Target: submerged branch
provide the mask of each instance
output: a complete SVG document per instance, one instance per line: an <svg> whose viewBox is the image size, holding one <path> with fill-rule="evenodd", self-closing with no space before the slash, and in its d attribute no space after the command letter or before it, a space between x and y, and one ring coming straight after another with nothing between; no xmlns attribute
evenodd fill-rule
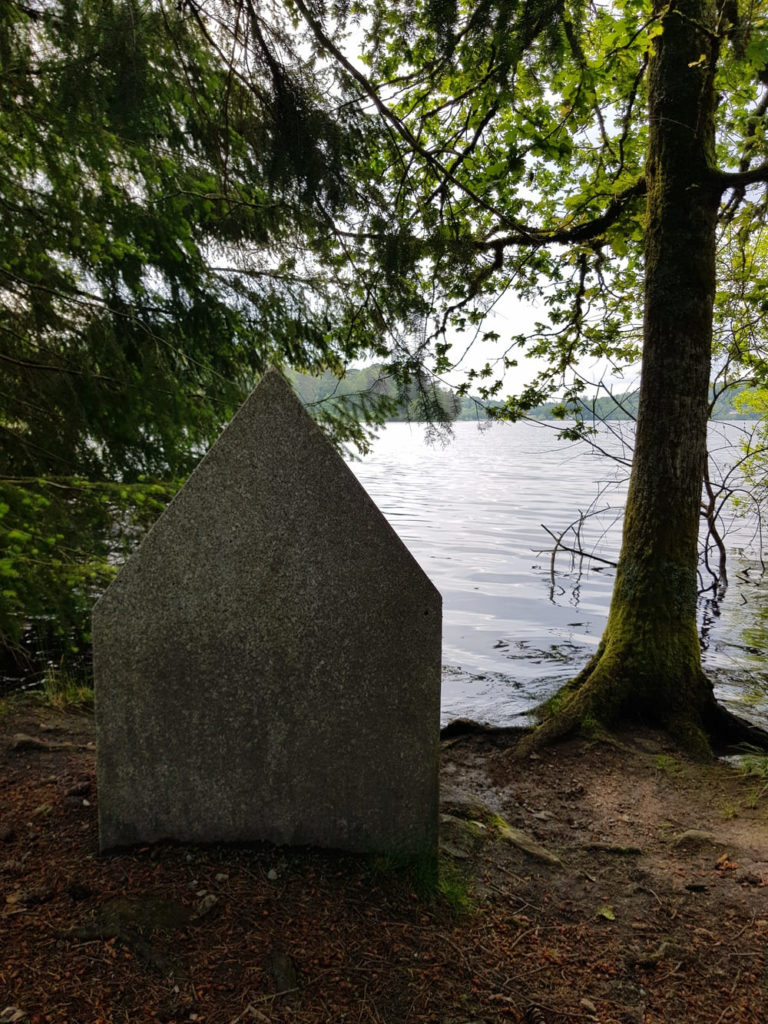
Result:
<svg viewBox="0 0 768 1024"><path fill-rule="evenodd" d="M539 524L555 542L555 547L552 553L552 571L554 575L554 560L558 550L576 555L577 557L584 558L599 562L613 568L617 568L617 563L615 562L587 552L582 549L570 547L562 543L562 538L567 532L573 528L574 524L572 523L558 536L544 524Z"/></svg>

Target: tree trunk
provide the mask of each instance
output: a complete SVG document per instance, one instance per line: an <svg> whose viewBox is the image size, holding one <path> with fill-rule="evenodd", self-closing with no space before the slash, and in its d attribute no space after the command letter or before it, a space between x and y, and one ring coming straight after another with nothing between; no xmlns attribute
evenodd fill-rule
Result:
<svg viewBox="0 0 768 1024"><path fill-rule="evenodd" d="M649 65L649 134L646 171L647 195L643 362L634 458L625 515L622 548L607 625L597 653L585 670L544 707L544 719L528 747L591 723L610 725L623 720L652 722L664 726L689 749L708 752L707 736L717 731L727 717L715 704L712 687L702 670L696 620L698 539L708 416L708 394L715 281L716 222L720 193L715 176L714 75L717 62L716 13L714 0L680 0L672 7L654 0L663 27Z"/></svg>

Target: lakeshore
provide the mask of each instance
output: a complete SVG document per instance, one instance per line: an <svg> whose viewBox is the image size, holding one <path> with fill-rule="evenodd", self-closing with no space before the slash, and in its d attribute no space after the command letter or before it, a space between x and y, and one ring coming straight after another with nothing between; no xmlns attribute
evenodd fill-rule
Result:
<svg viewBox="0 0 768 1024"><path fill-rule="evenodd" d="M525 762L514 761L515 730L452 727L444 732L441 761L441 885L431 894L390 864L312 849L200 847L164 844L98 857L93 723L90 715L55 711L31 698L5 701L0 737L0 858L3 1019L23 1024L119 1024L130 1021L326 1024L330 1021L460 1024L519 1021L669 1024L685 1022L759 1024L768 998L768 798L764 780L746 777L725 763L694 764L655 731L634 732L607 746L572 740Z"/></svg>

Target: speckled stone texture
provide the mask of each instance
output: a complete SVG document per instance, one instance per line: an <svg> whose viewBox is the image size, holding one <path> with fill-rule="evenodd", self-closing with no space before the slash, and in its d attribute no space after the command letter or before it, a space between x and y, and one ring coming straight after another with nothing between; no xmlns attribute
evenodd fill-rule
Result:
<svg viewBox="0 0 768 1024"><path fill-rule="evenodd" d="M95 607L93 619L100 843L102 850L165 839L199 842L256 841L435 857L437 844L441 597L344 462L321 433L279 372L268 372Z"/></svg>

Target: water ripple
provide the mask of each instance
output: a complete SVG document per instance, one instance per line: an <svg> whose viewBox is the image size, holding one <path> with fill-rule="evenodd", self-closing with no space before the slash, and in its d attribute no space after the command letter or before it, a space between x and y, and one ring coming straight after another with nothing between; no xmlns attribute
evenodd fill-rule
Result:
<svg viewBox="0 0 768 1024"><path fill-rule="evenodd" d="M581 546L614 561L620 545L620 514L626 495L626 468L592 452L588 445L556 442L550 427L528 423L500 424L480 431L474 423L458 423L453 442L443 448L424 444L422 427L390 423L382 433L369 456L350 466L443 596L443 720L466 716L503 725L515 720L553 692L584 665L595 649L605 625L613 582L613 569L559 551L551 574L552 539L541 524L558 536L595 502L601 512L583 522ZM710 631L705 658L718 683L718 696L731 702L746 693L756 708L768 704L768 673L763 666L768 642L768 602L768 585L736 582ZM623 455L621 440L606 434L600 443ZM749 554L749 540L737 533L731 543ZM574 547L571 535L563 543Z"/></svg>

